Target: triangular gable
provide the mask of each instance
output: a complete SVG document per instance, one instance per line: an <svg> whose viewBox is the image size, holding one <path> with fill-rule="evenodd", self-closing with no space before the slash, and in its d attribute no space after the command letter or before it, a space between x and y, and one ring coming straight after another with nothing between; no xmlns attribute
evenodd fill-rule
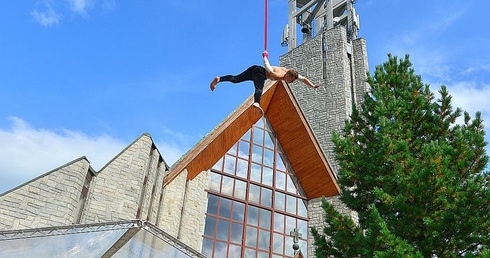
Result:
<svg viewBox="0 0 490 258"><path fill-rule="evenodd" d="M339 187L330 166L325 157L294 97L287 84L282 81L268 81L264 88L261 104L270 123L278 138L280 143L308 198L317 198L323 196L334 196L340 193ZM165 180L165 184L169 183L179 174L187 168L189 181L203 171L210 169L261 117L252 106L252 95L218 126L205 137L176 163L171 169Z"/></svg>
<svg viewBox="0 0 490 258"><path fill-rule="evenodd" d="M153 146L154 144L153 139L149 133L144 133L141 135L117 154L96 173L99 173L104 170L120 157L128 150L134 145L141 141L145 141L145 140L147 137ZM165 168L165 171L168 171L169 167L169 166L162 156L160 155L161 160L164 164Z"/></svg>

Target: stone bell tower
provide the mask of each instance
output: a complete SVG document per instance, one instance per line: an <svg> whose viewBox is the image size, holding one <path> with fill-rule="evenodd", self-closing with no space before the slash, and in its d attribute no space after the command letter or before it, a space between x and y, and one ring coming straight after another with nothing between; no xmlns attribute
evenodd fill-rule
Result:
<svg viewBox="0 0 490 258"><path fill-rule="evenodd" d="M288 48L288 52L280 57L280 66L297 69L299 73L308 78L314 83L321 86L315 90L308 87L297 81L290 85L292 91L314 134L336 175L339 167L335 160L333 150L334 146L331 140L332 132L344 128L344 122L352 112L353 105L358 105L369 88L367 83L368 63L365 39L357 37L360 28L359 17L354 6L356 0L289 0L289 8L288 23L284 29L281 40L281 45ZM324 219L320 199L308 200L309 226L322 227ZM337 197L332 197L327 200L334 205L339 212L350 215L356 220L356 216L341 203ZM313 237L309 234L308 239L309 243L308 252L309 257L314 257ZM297 42L300 37L301 43Z"/></svg>
<svg viewBox="0 0 490 258"><path fill-rule="evenodd" d="M368 70L368 65L365 39L356 37L359 29L359 16L354 9L354 0L289 0L289 22L286 26L282 38L282 45L288 47L288 52L280 57L280 65L297 69L299 73L308 78L314 83L322 85L317 90L313 90L296 81L291 87L294 94L300 106L330 162L335 167L332 150L333 146L330 139L332 132L343 127L345 121L351 113L353 104L358 104L363 98L369 87L366 82ZM298 36L302 36L302 42L298 45Z"/></svg>

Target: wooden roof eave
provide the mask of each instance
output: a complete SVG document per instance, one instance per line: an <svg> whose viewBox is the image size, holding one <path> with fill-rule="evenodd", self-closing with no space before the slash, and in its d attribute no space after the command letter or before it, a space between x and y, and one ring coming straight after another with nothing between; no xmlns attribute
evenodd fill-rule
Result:
<svg viewBox="0 0 490 258"><path fill-rule="evenodd" d="M282 85L277 87L269 105L266 113L270 123L275 132L284 152L300 183L305 193L309 199L324 196L328 197L338 195L340 190L332 169L325 156L314 134L289 87L287 83L283 81Z"/></svg>
<svg viewBox="0 0 490 258"><path fill-rule="evenodd" d="M287 84L281 81L268 81L265 86L261 102L262 107L267 116L272 127L276 133L280 143L300 183L308 198L339 195L340 190L330 166L325 157L323 152L292 93ZM203 171L210 169L261 117L252 106L252 95L221 123L198 143L173 166L171 167L164 184L168 184L183 171L187 169L188 173L187 177L188 181Z"/></svg>
<svg viewBox="0 0 490 258"><path fill-rule="evenodd" d="M201 172L209 169L254 125L261 117L252 105L253 99L253 95L248 98L242 104L207 135L190 150L178 161L171 167L165 179L165 186L169 183L179 174L186 168L188 172L187 180L192 179ZM261 101L262 108L266 110L277 84L281 82L268 80L265 84Z"/></svg>

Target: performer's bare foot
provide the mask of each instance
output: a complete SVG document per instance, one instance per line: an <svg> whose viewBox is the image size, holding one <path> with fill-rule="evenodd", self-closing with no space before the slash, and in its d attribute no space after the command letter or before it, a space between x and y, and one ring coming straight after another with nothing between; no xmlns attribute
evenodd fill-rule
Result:
<svg viewBox="0 0 490 258"><path fill-rule="evenodd" d="M220 80L220 76L219 78L218 76L214 78L210 85L210 86L211 91L215 91L213 90L215 89L217 84Z"/></svg>
<svg viewBox="0 0 490 258"><path fill-rule="evenodd" d="M261 116L265 113L264 112L262 108L261 108L259 103L255 102L253 104L254 109L255 107Z"/></svg>

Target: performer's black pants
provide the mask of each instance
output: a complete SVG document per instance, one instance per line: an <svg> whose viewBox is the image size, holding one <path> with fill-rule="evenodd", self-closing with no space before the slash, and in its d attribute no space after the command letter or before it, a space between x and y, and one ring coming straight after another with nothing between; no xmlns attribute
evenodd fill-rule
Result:
<svg viewBox="0 0 490 258"><path fill-rule="evenodd" d="M256 65L253 65L238 75L230 75L220 76L220 82L224 81L228 81L234 83L240 83L244 81L253 81L255 89L254 98L254 102L259 103L261 98L264 85L266 78L266 71L264 67Z"/></svg>

